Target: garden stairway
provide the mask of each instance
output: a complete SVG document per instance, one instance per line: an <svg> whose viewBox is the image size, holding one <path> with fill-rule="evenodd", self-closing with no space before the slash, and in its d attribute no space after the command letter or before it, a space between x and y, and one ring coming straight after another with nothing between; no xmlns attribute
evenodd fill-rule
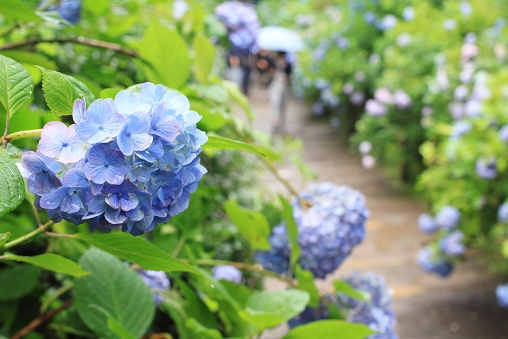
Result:
<svg viewBox="0 0 508 339"><path fill-rule="evenodd" d="M308 108L293 98L288 104L286 131L292 136L303 140L302 158L318 176L318 182L329 181L354 188L366 195L367 206L371 212L365 240L353 250L352 254L332 277L316 282L321 291L333 291L331 280L346 276L355 271L371 271L383 276L393 291L393 308L397 318L397 332L400 338L439 338L443 339L488 338L508 338L508 311L497 306L494 291L497 284L477 262L473 254L467 253L470 258L467 262L456 265L453 273L446 279L425 273L416 265L416 253L430 238L418 231L417 217L425 211L424 205L418 202L415 197L407 193L385 174L380 166L370 170L363 169L358 155L354 154L338 136L338 131L330 127L326 119L313 116ZM255 87L250 99L257 116L254 122L255 127L267 133L271 131L269 106L266 91ZM296 169L289 163L280 170L282 176L288 180L298 189L303 189L307 184ZM284 187L271 175L267 174L266 182L268 186L285 193ZM284 289L282 284L271 279L267 281L269 289ZM278 338L284 330L279 329L262 337L267 338Z"/></svg>

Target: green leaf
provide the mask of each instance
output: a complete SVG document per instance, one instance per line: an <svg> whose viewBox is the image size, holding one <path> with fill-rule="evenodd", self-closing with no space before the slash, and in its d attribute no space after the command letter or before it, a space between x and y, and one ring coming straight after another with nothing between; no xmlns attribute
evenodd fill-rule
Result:
<svg viewBox="0 0 508 339"><path fill-rule="evenodd" d="M289 332L283 339L307 339L311 338L328 339L364 339L375 332L363 324L350 323L342 320L322 320L318 321L315 321L305 325L298 326Z"/></svg>
<svg viewBox="0 0 508 339"><path fill-rule="evenodd" d="M11 268L5 268L0 271L0 301L13 300L24 296L28 294L37 286L39 277L42 270L38 267L30 265L17 265Z"/></svg>
<svg viewBox="0 0 508 339"><path fill-rule="evenodd" d="M371 299L370 293L360 290L356 289L346 282L339 280L334 280L333 283L336 292L342 293L343 294L354 299L360 300L363 301L370 301Z"/></svg>
<svg viewBox="0 0 508 339"><path fill-rule="evenodd" d="M216 136L210 136L209 134L207 143L203 145L203 149L227 149L246 150L257 154L264 157L268 156L262 151L260 147L255 146L239 141L222 137Z"/></svg>
<svg viewBox="0 0 508 339"><path fill-rule="evenodd" d="M293 164L299 171L303 176L304 178L313 180L317 179L317 174L311 170L308 166L298 154L293 154L291 157L291 161Z"/></svg>
<svg viewBox="0 0 508 339"><path fill-rule="evenodd" d="M70 77L58 72L47 69L43 67L38 67L41 69L43 76L43 90L47 104L52 112L57 115L72 115L73 106L76 99L84 97L77 89L74 82L70 80Z"/></svg>
<svg viewBox="0 0 508 339"><path fill-rule="evenodd" d="M508 258L508 239L502 242L501 249L501 253L504 258Z"/></svg>
<svg viewBox="0 0 508 339"><path fill-rule="evenodd" d="M251 296L246 305L247 310L267 314L275 315L281 317L285 321L289 320L303 311L307 305L310 298L308 292L292 289L291 290L277 291L262 291Z"/></svg>
<svg viewBox="0 0 508 339"><path fill-rule="evenodd" d="M314 282L314 277L313 273L309 270L303 270L300 265L296 265L295 272L296 279L298 280L298 289L308 292L310 297L309 306L314 307L318 307L319 305L320 297L319 292Z"/></svg>
<svg viewBox="0 0 508 339"><path fill-rule="evenodd" d="M209 39L202 34L197 34L194 38L192 44L195 55L194 66L194 71L196 76L201 83L207 83L210 72L211 73L215 58L216 52L214 45L209 41Z"/></svg>
<svg viewBox="0 0 508 339"><path fill-rule="evenodd" d="M22 202L25 196L24 181L15 163L3 149L0 149L0 217L13 210Z"/></svg>
<svg viewBox="0 0 508 339"><path fill-rule="evenodd" d="M38 65L47 68L52 69L56 69L57 67L55 62L44 55L36 53L19 50L5 50L0 53L5 56L15 60L20 63L24 63L34 65Z"/></svg>
<svg viewBox="0 0 508 339"><path fill-rule="evenodd" d="M0 101L4 106L8 115L13 116L19 108L31 98L34 88L33 81L29 72L19 63L12 59L2 55L0 55Z"/></svg>
<svg viewBox="0 0 508 339"><path fill-rule="evenodd" d="M151 324L155 311L155 307L151 292L140 276L118 259L107 253L95 248L90 248L82 257L79 262L82 267L92 273L77 280L74 288L75 300L74 305L79 315L86 325L100 337L111 338L116 338L115 332L120 326L132 336L138 338L144 334ZM110 328L106 314L111 316L117 323L113 331Z"/></svg>
<svg viewBox="0 0 508 339"><path fill-rule="evenodd" d="M283 216L286 226L288 234L288 238L291 245L290 262L290 272L293 272L293 269L300 256L300 248L299 244L297 240L298 236L298 227L293 217L293 210L290 203L281 195L279 195L279 198L283 207Z"/></svg>
<svg viewBox="0 0 508 339"><path fill-rule="evenodd" d="M48 253L35 256L28 257L15 255L11 254L5 254L3 257L4 260L10 260L27 263L38 266L51 271L67 274L77 277L80 277L89 274L89 272L84 271L78 264L71 260L56 254Z"/></svg>
<svg viewBox="0 0 508 339"><path fill-rule="evenodd" d="M99 233L79 233L74 235L75 238L82 240L100 249L116 256L123 260L127 260L138 265L146 270L167 271L165 272L178 271L184 271L198 274L202 274L192 266L177 259L167 254L152 244L145 240L131 235L119 232L112 232L107 234Z"/></svg>
<svg viewBox="0 0 508 339"><path fill-rule="evenodd" d="M118 92L122 90L121 88L106 88L108 89L103 89L100 93L100 97L103 99L111 98L114 99Z"/></svg>
<svg viewBox="0 0 508 339"><path fill-rule="evenodd" d="M5 233L0 233L0 247L1 247L7 242L11 235L10 231Z"/></svg>
<svg viewBox="0 0 508 339"><path fill-rule="evenodd" d="M113 316L108 315L107 322L108 328L115 334L120 338L129 339L136 339L136 337L130 334L119 322L119 321L112 317Z"/></svg>
<svg viewBox="0 0 508 339"><path fill-rule="evenodd" d="M94 94L90 91L87 85L81 81L71 76L65 74L59 73L61 74L69 80L74 86L78 93L80 98L84 98L85 100L88 104L92 103L95 99L95 98Z"/></svg>
<svg viewBox="0 0 508 339"><path fill-rule="evenodd" d="M147 29L139 47L140 57L149 63L151 67L145 67L148 79L155 83L162 84L177 89L183 86L189 77L191 61L188 54L188 48L185 41L176 30L171 30L155 22L154 21Z"/></svg>
<svg viewBox="0 0 508 339"><path fill-rule="evenodd" d="M235 202L229 199L225 205L225 209L228 216L241 234L248 240L252 247L252 249L265 250L270 250L270 245L268 241L268 237L270 233L269 225L264 215L260 213L244 209Z"/></svg>
<svg viewBox="0 0 508 339"><path fill-rule="evenodd" d="M208 328L204 326L195 319L194 318L190 318L185 322L185 326L192 331L193 335L197 338L210 339L222 339L223 337L221 333L217 330L216 329Z"/></svg>
<svg viewBox="0 0 508 339"><path fill-rule="evenodd" d="M247 97L243 94L237 84L233 82L225 80L222 80L218 83L226 89L229 95L246 113L250 122L254 119L255 115L251 107Z"/></svg>
<svg viewBox="0 0 508 339"><path fill-rule="evenodd" d="M25 5L24 5L22 1L18 0L0 0L0 12L4 18L19 20L26 22L34 22L41 21L41 18L35 14L35 12Z"/></svg>

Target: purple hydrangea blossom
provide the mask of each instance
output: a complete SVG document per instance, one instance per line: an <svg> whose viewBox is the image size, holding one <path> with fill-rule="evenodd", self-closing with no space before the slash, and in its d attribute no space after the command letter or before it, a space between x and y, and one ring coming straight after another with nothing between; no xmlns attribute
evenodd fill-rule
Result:
<svg viewBox="0 0 508 339"><path fill-rule="evenodd" d="M220 280L225 280L239 284L242 282L243 277L241 271L237 268L233 266L229 265L217 265L212 268L212 272L215 279Z"/></svg>
<svg viewBox="0 0 508 339"><path fill-rule="evenodd" d="M437 251L431 247L427 246L419 250L417 257L417 261L420 267L424 270L430 273L434 273L442 277L448 276L451 272L453 268L453 264L445 258L439 255Z"/></svg>
<svg viewBox="0 0 508 339"><path fill-rule="evenodd" d="M424 213L419 216L418 220L418 224L419 228L422 232L431 234L432 233L436 232L439 228L438 224L435 221L429 214L425 213Z"/></svg>
<svg viewBox="0 0 508 339"><path fill-rule="evenodd" d="M149 270L139 269L135 271L143 280L147 286L151 289L160 292L154 292L152 295L156 306L162 305L163 300L163 296L159 293L169 291L170 287L170 281L168 277L165 272L161 271L155 271Z"/></svg>
<svg viewBox="0 0 508 339"><path fill-rule="evenodd" d="M439 212L435 216L435 221L438 226L446 230L449 230L457 226L459 222L461 214L459 210L455 206L448 205L441 208Z"/></svg>
<svg viewBox="0 0 508 339"><path fill-rule="evenodd" d="M498 221L504 223L508 223L508 202L505 202L499 207L497 215Z"/></svg>
<svg viewBox="0 0 508 339"><path fill-rule="evenodd" d="M503 125L505 126L502 126L498 133L499 139L503 141L503 142L508 144L508 125Z"/></svg>
<svg viewBox="0 0 508 339"><path fill-rule="evenodd" d="M383 104L380 102L373 99L370 99L366 101L365 109L367 113L368 114L376 117L385 116L388 111L387 107Z"/></svg>
<svg viewBox="0 0 508 339"><path fill-rule="evenodd" d="M475 164L475 170L478 176L483 179L490 180L495 179L497 176L497 163L496 159L491 157L491 158L478 158Z"/></svg>
<svg viewBox="0 0 508 339"><path fill-rule="evenodd" d="M440 239L440 249L447 255L451 257L456 257L464 254L465 250L465 245L463 244L464 234L458 230L451 233Z"/></svg>
<svg viewBox="0 0 508 339"><path fill-rule="evenodd" d="M412 100L411 98L407 93L402 90L398 90L394 93L393 98L394 104L400 109L406 109L412 106Z"/></svg>
<svg viewBox="0 0 508 339"><path fill-rule="evenodd" d="M300 198L308 202L311 206L305 209L300 204L298 200L293 200L293 216L298 226L298 240L301 250L301 256L299 262L303 269L311 270L316 277L325 278L327 274L332 273L350 254L353 248L361 242L365 235L365 223L370 214L365 205L365 198L360 193L345 186L338 186L329 182L310 186L310 189L301 193ZM287 271L289 262L290 246L285 225L279 225L274 228L269 239L272 250L257 253L257 259L267 268L280 273Z"/></svg>
<svg viewBox="0 0 508 339"><path fill-rule="evenodd" d="M496 289L497 302L500 307L508 308L508 283L506 284L497 286Z"/></svg>
<svg viewBox="0 0 508 339"><path fill-rule="evenodd" d="M114 99L97 100L86 109L85 100L79 99L74 103L73 118L76 123L68 127L61 122L50 122L43 129L37 153L27 152L22 155L22 166L27 178L29 191L35 195L37 207L47 210L49 218L56 221L66 219L78 225L90 219L90 230L97 228L105 233L118 228L136 235L151 231L157 224L166 222L188 207L190 194L194 192L206 169L200 165L199 155L202 146L207 140L207 135L195 127L201 116L190 109L190 103L186 97L173 91L168 92L164 86L145 83L139 86L139 94L121 90Z"/></svg>
<svg viewBox="0 0 508 339"><path fill-rule="evenodd" d="M452 139L457 139L464 134L468 132L472 129L472 123L468 121L462 120L456 123L455 123L449 136Z"/></svg>

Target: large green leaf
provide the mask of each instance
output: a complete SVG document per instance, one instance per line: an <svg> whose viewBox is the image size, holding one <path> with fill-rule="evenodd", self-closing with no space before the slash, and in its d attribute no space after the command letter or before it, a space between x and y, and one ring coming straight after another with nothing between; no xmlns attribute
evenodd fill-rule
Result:
<svg viewBox="0 0 508 339"><path fill-rule="evenodd" d="M290 203L283 196L279 195L279 198L283 207L283 216L286 226L288 234L288 238L291 245L290 262L291 271L293 271L294 267L300 256L300 248L299 244L297 240L298 236L298 228L296 223L293 217L293 210Z"/></svg>
<svg viewBox="0 0 508 339"><path fill-rule="evenodd" d="M202 146L203 149L227 149L246 150L255 153L264 157L267 156L263 150L260 147L251 145L240 141L235 140L217 136L210 136L209 134L207 143Z"/></svg>
<svg viewBox="0 0 508 339"><path fill-rule="evenodd" d="M216 54L215 46L209 41L209 39L202 34L197 34L194 38L192 43L195 56L194 65L194 72L199 81L206 84L208 82L208 78L213 66Z"/></svg>
<svg viewBox="0 0 508 339"><path fill-rule="evenodd" d="M164 271L168 272L175 271L183 271L202 274L192 266L177 259L167 254L152 244L143 239L127 234L119 232L112 232L107 234L99 233L79 233L74 235L75 238L85 241L90 244L122 259L127 260L138 265L143 268L149 270Z"/></svg>
<svg viewBox="0 0 508 339"><path fill-rule="evenodd" d="M11 117L25 103L29 100L33 92L34 87L32 78L29 72L19 63L12 59L2 55L0 55L0 101L4 106L7 112Z"/></svg>
<svg viewBox="0 0 508 339"><path fill-rule="evenodd" d="M11 235L10 231L5 233L0 233L0 247L2 247L9 239Z"/></svg>
<svg viewBox="0 0 508 339"><path fill-rule="evenodd" d="M0 148L0 217L16 208L23 200L25 196L24 181L17 167L14 162L4 150Z"/></svg>
<svg viewBox="0 0 508 339"><path fill-rule="evenodd" d="M53 113L57 115L72 115L73 106L76 99L86 97L82 89L87 87L75 79L71 77L61 73L41 67L38 67L41 69L43 77L43 90L48 106ZM80 88L78 91L78 84Z"/></svg>
<svg viewBox="0 0 508 339"><path fill-rule="evenodd" d="M292 290L276 291L264 291L252 295L247 302L246 307L248 311L279 316L285 321L289 320L303 311L309 302L309 293L300 290L290 289Z"/></svg>
<svg viewBox="0 0 508 339"><path fill-rule="evenodd" d="M226 212L231 220L236 226L238 230L250 243L253 249L266 250L270 250L270 245L268 241L268 237L270 233L269 225L264 215L254 211L247 210L239 206L236 202L230 200L226 203L225 208Z"/></svg>
<svg viewBox="0 0 508 339"><path fill-rule="evenodd" d="M140 44L139 51L141 58L148 62L151 66L144 66L148 79L155 83L162 84L177 89L181 87L186 81L190 73L190 69L191 61L189 57L187 44L176 30L171 30L155 22L148 27Z"/></svg>
<svg viewBox="0 0 508 339"><path fill-rule="evenodd" d="M247 97L243 94L237 84L231 81L222 80L218 83L221 85L227 90L230 97L244 110L248 118L251 122L254 118L256 116L251 107Z"/></svg>
<svg viewBox="0 0 508 339"><path fill-rule="evenodd" d="M79 277L89 274L89 272L84 271L78 264L71 260L56 254L48 253L35 256L28 257L9 254L4 255L2 259L28 263L34 265L56 272L67 274L74 276Z"/></svg>
<svg viewBox="0 0 508 339"><path fill-rule="evenodd" d="M28 7L20 0L0 0L0 12L5 18L19 20L26 22L35 21L41 21L41 18L35 14L33 10Z"/></svg>
<svg viewBox="0 0 508 339"><path fill-rule="evenodd" d="M364 324L357 324L339 320L322 320L318 321L315 321L305 325L298 326L288 333L283 339L307 339L311 338L328 339L363 339L376 332L374 332Z"/></svg>
<svg viewBox="0 0 508 339"><path fill-rule="evenodd" d="M38 267L30 265L17 265L11 268L5 268L0 271L0 301L13 300L24 296L31 292L38 284L38 280L42 270Z"/></svg>
<svg viewBox="0 0 508 339"><path fill-rule="evenodd" d="M113 256L96 248L90 248L79 261L80 265L92 274L76 279L74 290L75 298L74 305L80 316L88 327L100 337L111 338L116 338L119 328L124 329L134 337L139 338L144 334L150 325L155 312L155 307L149 287L143 282L142 278L121 261ZM114 319L113 323L108 324L108 316ZM114 327L113 332L109 325Z"/></svg>

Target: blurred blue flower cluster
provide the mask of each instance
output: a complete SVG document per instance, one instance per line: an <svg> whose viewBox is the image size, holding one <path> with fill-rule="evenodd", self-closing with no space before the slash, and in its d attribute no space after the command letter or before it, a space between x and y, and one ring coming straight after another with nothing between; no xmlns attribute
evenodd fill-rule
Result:
<svg viewBox="0 0 508 339"><path fill-rule="evenodd" d="M236 1L224 1L215 8L215 16L224 23L229 33L228 35L229 39L232 44L232 50L234 54L239 54L252 52L253 53L257 52L256 39L260 24L257 14L253 5L244 2Z"/></svg>
<svg viewBox="0 0 508 339"><path fill-rule="evenodd" d="M430 234L442 230L442 235L438 242L437 246L430 245L423 248L418 252L417 259L418 263L425 271L435 273L445 278L453 270L453 264L451 259L463 255L466 249L463 243L464 239L464 235L461 230L456 229L459 223L461 214L459 210L453 206L443 206L434 218L426 213L422 214L418 219L418 224L421 232Z"/></svg>
<svg viewBox="0 0 508 339"><path fill-rule="evenodd" d="M508 283L506 284L497 286L496 289L497 302L500 307L508 308Z"/></svg>
<svg viewBox="0 0 508 339"><path fill-rule="evenodd" d="M243 277L241 271L237 268L233 266L229 265L217 265L212 268L212 273L215 279L220 280L225 280L239 284L242 282Z"/></svg>
<svg viewBox="0 0 508 339"><path fill-rule="evenodd" d="M36 207L46 209L50 219L57 221L65 219L78 225L90 219L90 230L97 229L106 232L120 228L135 235L150 231L159 223L164 223L187 208L189 203L189 194L194 192L206 169L200 165L199 154L208 137L195 126L201 117L198 113L191 111L188 99L174 91L166 91L164 86L145 83L140 85L140 93L120 91L114 99L97 99L86 110L86 102L80 98L75 101L73 112L74 124L68 127L60 121L51 121L43 127L37 153L28 151L22 155L22 167L29 191L35 195Z"/></svg>
<svg viewBox="0 0 508 339"><path fill-rule="evenodd" d="M355 289L360 291L367 292L370 297L370 301L365 301L352 298L340 292L332 294L326 294L322 297L328 302L321 301L317 308L308 307L300 314L289 321L289 325L293 327L309 323L315 321L329 318L328 304L333 305L337 305L338 309L344 312L347 320L354 323L362 323L378 333L369 336L368 339L396 339L397 337L394 328L396 321L391 305L392 293L387 287L385 282L382 277L378 276L371 272L361 274L357 273L343 280Z"/></svg>
<svg viewBox="0 0 508 339"><path fill-rule="evenodd" d="M47 9L47 11L57 11L58 13L63 19L72 24L76 24L80 20L81 16L81 9L82 5L81 0L62 0L57 2L59 3L50 5ZM41 2L41 5L45 5L49 0Z"/></svg>
<svg viewBox="0 0 508 339"><path fill-rule="evenodd" d="M293 202L293 216L298 226L298 240L301 250L301 256L299 262L303 269L311 270L316 277L321 278L334 271L350 254L353 248L361 242L365 235L365 223L370 214L365 205L365 199L362 194L348 187L337 185L329 182L310 186L309 190L302 192L300 198L309 203L310 207L302 207L296 198ZM290 246L285 225L279 225L274 228L269 239L271 250L257 253L257 259L267 268L279 273L287 271L290 254Z"/></svg>
<svg viewBox="0 0 508 339"><path fill-rule="evenodd" d="M168 277L165 272L161 271L155 271L149 270L139 269L134 271L142 278L145 283L150 289L164 292L170 290L170 281ZM156 306L162 305L163 297L160 293L154 292L152 295Z"/></svg>

